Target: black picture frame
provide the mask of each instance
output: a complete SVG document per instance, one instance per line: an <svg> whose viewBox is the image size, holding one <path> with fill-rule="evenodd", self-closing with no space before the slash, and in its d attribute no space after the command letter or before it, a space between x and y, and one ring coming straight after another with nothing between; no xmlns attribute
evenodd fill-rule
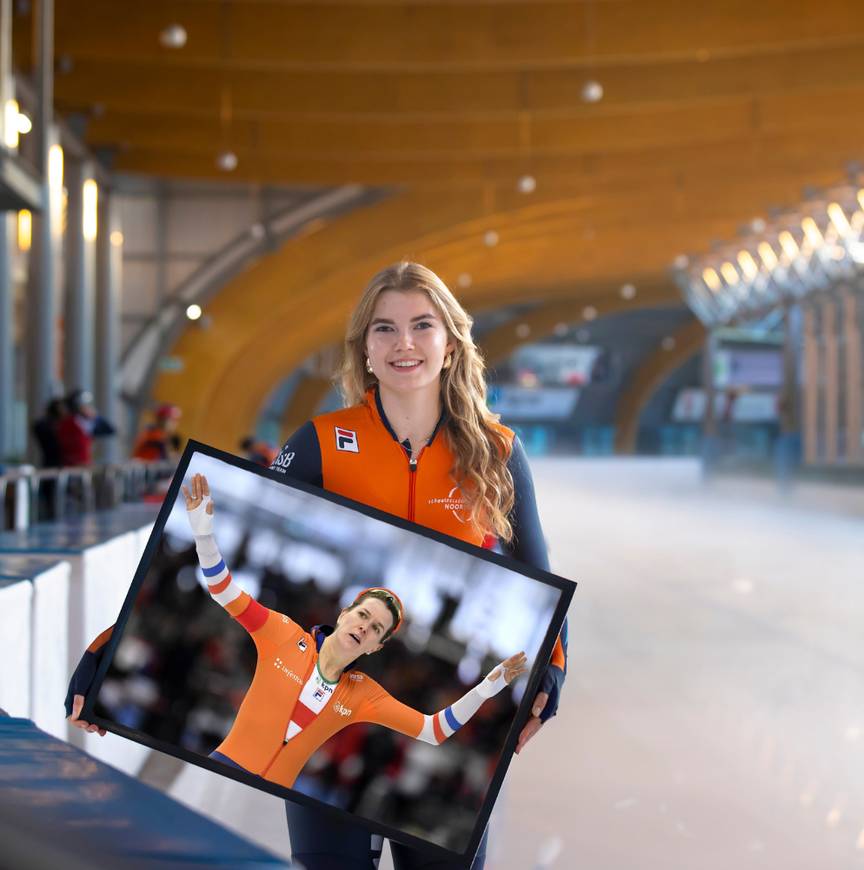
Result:
<svg viewBox="0 0 864 870"><path fill-rule="evenodd" d="M539 689L545 667L541 662L548 662L576 588L575 582L424 527L342 496L285 476L202 442L189 440L181 457L121 609L114 630L99 664L90 690L87 694L81 718L121 736L276 796L320 810L336 818L365 826L369 831L469 868L478 848L514 752L519 734L531 715L530 704ZM553 615L537 653L526 688L510 728L465 851L460 853L392 827L348 812L340 808L186 749L154 738L143 732L98 715L95 708L99 693L159 544L167 520L180 494L180 488L194 454L201 454L360 513L374 519L461 551L557 589L560 593Z"/></svg>

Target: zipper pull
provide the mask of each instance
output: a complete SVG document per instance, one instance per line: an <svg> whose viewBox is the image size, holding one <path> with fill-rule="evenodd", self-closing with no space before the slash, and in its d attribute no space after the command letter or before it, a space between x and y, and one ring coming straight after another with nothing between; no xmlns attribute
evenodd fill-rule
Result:
<svg viewBox="0 0 864 870"><path fill-rule="evenodd" d="M416 472L417 464L417 459L416 459L412 457L409 461L409 471L412 472Z"/></svg>

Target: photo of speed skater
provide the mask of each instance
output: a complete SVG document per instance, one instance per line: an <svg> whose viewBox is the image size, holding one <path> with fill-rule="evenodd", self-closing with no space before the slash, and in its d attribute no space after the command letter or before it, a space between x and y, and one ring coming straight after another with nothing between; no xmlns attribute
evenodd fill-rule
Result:
<svg viewBox="0 0 864 870"><path fill-rule="evenodd" d="M388 589L371 587L360 592L350 606L341 611L332 627L314 627L308 633L286 615L262 606L234 582L218 548L214 534L214 504L205 475L195 473L189 486L182 489L200 563L211 596L252 635L258 654L255 675L227 737L210 756L290 788L310 756L328 739L353 722L367 722L384 726L436 746L457 731L484 703L526 670L524 652L513 655L456 702L433 715L425 715L397 701L367 675L355 667L362 656L376 653L401 625L404 609L397 595Z"/></svg>
<svg viewBox="0 0 864 870"><path fill-rule="evenodd" d="M464 855L480 838L515 744L520 703L550 653L574 585L548 574L539 580L501 565L467 544L450 545L386 519L291 486L209 449L187 450L150 543L107 652L111 664L96 693L94 714L100 725L188 760L206 759L224 775L304 803L314 799L349 813L375 833Z"/></svg>

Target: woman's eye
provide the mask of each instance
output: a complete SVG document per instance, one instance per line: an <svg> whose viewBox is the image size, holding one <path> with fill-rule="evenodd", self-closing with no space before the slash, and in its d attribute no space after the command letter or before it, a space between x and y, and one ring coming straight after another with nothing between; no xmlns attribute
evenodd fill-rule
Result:
<svg viewBox="0 0 864 870"><path fill-rule="evenodd" d="M391 327L385 324L380 324L376 326L374 331L379 332L388 331L392 328Z"/></svg>
<svg viewBox="0 0 864 870"><path fill-rule="evenodd" d="M422 321L416 324L416 328L431 328L432 324L426 321Z"/></svg>

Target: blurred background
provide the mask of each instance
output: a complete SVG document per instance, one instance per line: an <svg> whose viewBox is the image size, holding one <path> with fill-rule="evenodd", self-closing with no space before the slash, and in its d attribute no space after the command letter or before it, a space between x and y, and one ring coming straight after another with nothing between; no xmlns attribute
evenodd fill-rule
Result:
<svg viewBox="0 0 864 870"><path fill-rule="evenodd" d="M37 610L42 555L69 565L68 660L112 620L136 561L133 544L113 559L123 583L98 586L94 548L144 529L187 436L267 463L285 437L311 416L340 404L331 382L348 313L372 273L405 256L437 271L475 317L474 335L489 365L489 405L520 433L531 459L554 570L581 582L571 610L571 665L560 713L510 771L488 867L852 867L864 863L864 762L860 575L864 558L864 366L862 362L864 234L864 18L857 0L680 3L675 0L152 0L0 0L0 473L2 574L9 578L10 639ZM221 796L186 772L150 774L147 760L123 761L118 747L115 762L282 855L288 852L282 815L235 792ZM42 722L45 682L4 675L0 707ZM44 653L34 628L32 662Z"/></svg>

